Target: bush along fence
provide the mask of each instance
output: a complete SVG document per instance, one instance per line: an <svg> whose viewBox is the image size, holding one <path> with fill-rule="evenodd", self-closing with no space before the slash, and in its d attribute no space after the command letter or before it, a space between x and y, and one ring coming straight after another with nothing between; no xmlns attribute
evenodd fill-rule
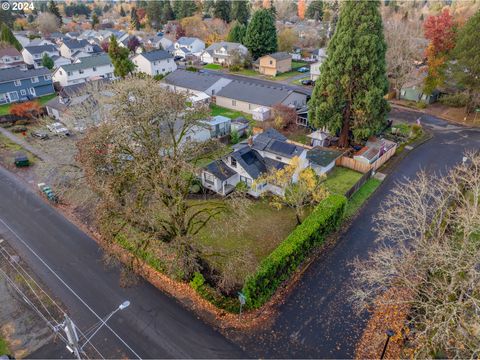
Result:
<svg viewBox="0 0 480 360"><path fill-rule="evenodd" d="M327 235L337 229L341 221L347 201L346 197L339 195L331 195L320 203L306 219L290 233L288 237L267 257L262 261L258 268L256 273L248 277L245 283L242 291L246 298L246 308L252 309L261 307L274 294L278 287L283 281L287 280L305 258L309 255L312 248L324 242Z"/></svg>

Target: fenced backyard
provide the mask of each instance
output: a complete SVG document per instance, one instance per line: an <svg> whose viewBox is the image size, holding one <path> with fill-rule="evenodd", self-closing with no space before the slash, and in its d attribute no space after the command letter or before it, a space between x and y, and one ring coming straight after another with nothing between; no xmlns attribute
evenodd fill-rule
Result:
<svg viewBox="0 0 480 360"><path fill-rule="evenodd" d="M395 145L381 156L377 160L371 164L366 163L347 157L343 156L336 160L336 166L340 166L348 168L358 172L365 173L369 172L371 170L375 171L379 168L395 154L398 145Z"/></svg>

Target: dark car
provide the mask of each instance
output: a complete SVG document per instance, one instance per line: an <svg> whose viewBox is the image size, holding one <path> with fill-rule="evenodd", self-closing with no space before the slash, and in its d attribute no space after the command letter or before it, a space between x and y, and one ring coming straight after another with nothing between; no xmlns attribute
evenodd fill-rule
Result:
<svg viewBox="0 0 480 360"><path fill-rule="evenodd" d="M49 139L49 137L48 133L40 131L33 131L32 133L31 131L31 136L37 138L42 139L40 140L45 140Z"/></svg>
<svg viewBox="0 0 480 360"><path fill-rule="evenodd" d="M313 81L309 79L304 79L306 80L302 80L301 83L302 85L306 85L310 86L314 85L314 81Z"/></svg>
<svg viewBox="0 0 480 360"><path fill-rule="evenodd" d="M184 59L182 56L175 56L174 59L174 61L180 61Z"/></svg>

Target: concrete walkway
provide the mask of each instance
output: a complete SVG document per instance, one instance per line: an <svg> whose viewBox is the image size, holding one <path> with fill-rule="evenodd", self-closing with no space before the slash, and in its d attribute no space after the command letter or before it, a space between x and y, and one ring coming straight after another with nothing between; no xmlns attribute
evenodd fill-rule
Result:
<svg viewBox="0 0 480 360"><path fill-rule="evenodd" d="M13 142L17 144L27 151L31 153L35 156L41 160L46 161L50 161L51 159L49 156L40 150L34 147L29 144L24 140L13 134L11 132L4 128L0 127L0 134L6 137Z"/></svg>

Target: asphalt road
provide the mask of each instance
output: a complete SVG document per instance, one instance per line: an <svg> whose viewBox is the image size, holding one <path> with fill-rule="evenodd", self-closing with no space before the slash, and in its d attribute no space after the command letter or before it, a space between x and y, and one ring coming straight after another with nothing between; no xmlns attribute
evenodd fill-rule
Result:
<svg viewBox="0 0 480 360"><path fill-rule="evenodd" d="M307 269L302 278L279 310L279 314L272 327L245 337L241 340L250 355L263 358L352 358L354 354L354 346L360 335L365 324L366 314L357 315L348 299L351 275L350 263L356 257L365 258L370 250L374 249L374 238L372 217L376 214L382 201L399 180L413 177L421 169L431 172L441 172L461 161L464 149L480 149L480 129L470 130L450 125L439 119L413 112L393 109L390 115L392 119L414 121L421 116L421 122L431 130L435 137L409 153L385 180L360 213L346 233L341 236L335 247L324 254Z"/></svg>
<svg viewBox="0 0 480 360"><path fill-rule="evenodd" d="M132 302L128 308L115 314L108 323L112 330L104 328L94 337L93 343L104 357L113 358L222 358L246 357L239 347L233 344L178 303L146 282L142 282L130 288L119 287L119 273L117 269L106 268L102 259L102 253L95 242L50 206L33 191L11 174L0 167L0 237L8 241L22 257L55 297L64 304L69 315L76 323L79 328L84 331L99 320L94 313L101 317L105 316L115 309L125 300ZM63 345L58 343L42 349L32 356L39 358L72 358ZM91 354L97 358L101 355Z"/></svg>

